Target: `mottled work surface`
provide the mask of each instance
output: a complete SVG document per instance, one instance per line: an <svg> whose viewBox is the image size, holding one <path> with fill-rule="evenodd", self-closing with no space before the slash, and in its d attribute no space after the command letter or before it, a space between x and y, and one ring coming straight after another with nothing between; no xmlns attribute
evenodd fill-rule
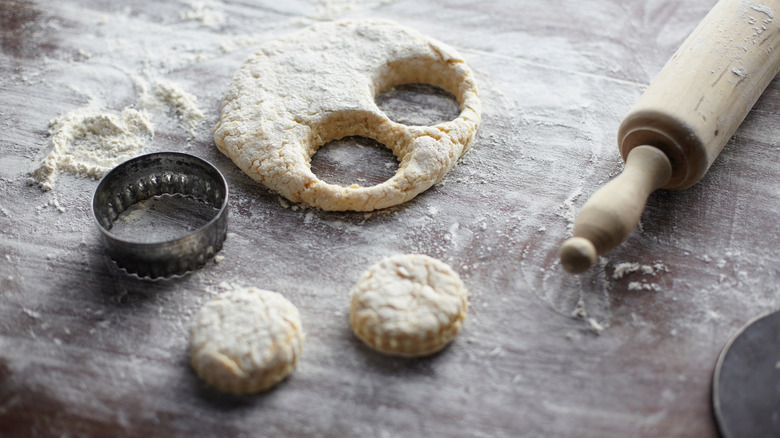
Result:
<svg viewBox="0 0 780 438"><path fill-rule="evenodd" d="M715 0L452 1L448 0L190 1L0 0L0 435L7 437L89 436L518 437L715 437L717 433L711 410L711 379L717 356L732 333L748 320L778 306L778 213L780 209L780 82L773 82L701 183L685 191L653 193L637 231L585 275L567 275L556 260L559 245L570 233L571 218L593 192L622 169L615 138L619 121ZM210 132L219 117L220 101L232 76L257 45L319 21L346 17L379 17L397 21L453 46L466 58L479 80L484 116L475 144L444 181L405 205L373 214L331 213L291 205L252 181L215 148ZM204 116L191 139L174 112L158 113L145 151L180 150L209 160L224 173L231 189L229 234L219 260L182 279L160 282L139 281L116 269L105 256L89 208L96 181L63 173L49 192L27 184L27 174L48 146L50 120L92 103L115 115L138 100L138 78L167 80L196 96ZM237 398L217 394L198 379L187 361L187 328L192 315L212 296L239 286L255 286L280 292L299 308L307 336L301 361L293 376L265 395ZM368 350L349 330L348 292L363 270L385 256L420 252L449 263L470 290L470 311L461 334L449 348L430 358L409 360L386 357ZM392 175L393 156L365 139L347 140L315 154L315 167L334 182L375 182ZM445 96L418 86L383 97L386 112L411 122L452 115Z"/></svg>

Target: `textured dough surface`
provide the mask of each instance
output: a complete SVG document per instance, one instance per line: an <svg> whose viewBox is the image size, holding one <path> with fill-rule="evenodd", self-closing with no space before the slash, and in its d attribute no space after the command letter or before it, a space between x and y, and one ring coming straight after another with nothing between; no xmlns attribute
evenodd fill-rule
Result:
<svg viewBox="0 0 780 438"><path fill-rule="evenodd" d="M466 316L468 304L468 293L458 275L445 263L424 255L401 255L385 259L367 269L360 278L351 292L350 320L354 333L369 346L383 353L410 357L431 354L445 347L458 333Z"/></svg>
<svg viewBox="0 0 780 438"><path fill-rule="evenodd" d="M246 288L229 292L217 297L202 307L190 327L190 355L192 364L198 375L219 390L236 394L248 394L266 390L290 374L294 368L302 349L303 335L298 309L279 293L253 288Z"/></svg>
<svg viewBox="0 0 780 438"><path fill-rule="evenodd" d="M461 56L453 49L433 39L389 21L373 20L358 20L316 24L292 35L266 44L247 60L235 75L223 102L221 119L215 128L215 144L249 176L292 201L305 203L326 210L344 210L367 211L388 207L407 201L442 179L472 142L480 120L481 107L473 74ZM346 187L326 183L312 173L310 163L312 156L322 144L351 135L370 137L391 149L400 163L395 176L380 184L368 187L353 185ZM384 90L406 83L427 83L441 87L454 95L460 104L460 115L454 120L431 126L406 126L392 121L376 106L375 97Z"/></svg>

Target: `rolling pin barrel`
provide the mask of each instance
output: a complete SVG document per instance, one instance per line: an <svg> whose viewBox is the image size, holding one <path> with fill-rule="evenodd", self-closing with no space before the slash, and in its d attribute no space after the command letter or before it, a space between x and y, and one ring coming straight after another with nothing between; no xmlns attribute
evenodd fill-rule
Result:
<svg viewBox="0 0 780 438"><path fill-rule="evenodd" d="M649 194L657 188L678 190L689 187L701 179L780 68L780 17L775 21L775 13L780 14L780 0L766 0L761 3L744 0L720 0L691 34L655 78L621 123L618 133L619 150L627 165L622 174L595 193L583 207L575 222L573 237L562 245L560 253L562 265L571 272L582 272L594 264L597 256L611 250L626 238L636 226ZM631 153L641 147L642 153Z"/></svg>

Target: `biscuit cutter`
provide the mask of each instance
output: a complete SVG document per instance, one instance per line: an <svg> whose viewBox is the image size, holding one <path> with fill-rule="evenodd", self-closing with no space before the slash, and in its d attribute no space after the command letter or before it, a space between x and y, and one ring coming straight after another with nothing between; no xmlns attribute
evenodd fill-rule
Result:
<svg viewBox="0 0 780 438"><path fill-rule="evenodd" d="M731 338L723 349L718 359L713 377L712 396L714 415L723 438L754 437L780 437L780 311L774 311L760 316L747 323Z"/></svg>
<svg viewBox="0 0 780 438"><path fill-rule="evenodd" d="M141 278L158 279L183 275L200 267L221 249L227 233L228 199L228 185L222 174L211 164L195 156L176 152L159 152L136 157L121 164L104 176L98 184L92 200L93 216L101 233L102 240L112 260L129 274L134 274ZM111 231L115 221L130 207L142 201L160 197L164 195L180 195L206 204L214 208L214 216L204 225L180 237L150 242L119 236ZM146 230L137 230L140 234Z"/></svg>

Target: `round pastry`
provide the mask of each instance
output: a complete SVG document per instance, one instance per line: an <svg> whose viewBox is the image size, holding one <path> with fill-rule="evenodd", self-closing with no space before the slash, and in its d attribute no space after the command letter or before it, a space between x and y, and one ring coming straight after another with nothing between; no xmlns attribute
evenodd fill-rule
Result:
<svg viewBox="0 0 780 438"><path fill-rule="evenodd" d="M400 255L385 259L367 269L355 285L351 293L350 320L354 333L371 348L387 354L411 357L432 354L444 348L458 333L466 316L468 304L468 293L459 276L445 263L424 255Z"/></svg>
<svg viewBox="0 0 780 438"><path fill-rule="evenodd" d="M266 390L282 380L292 372L302 351L303 335L298 309L279 293L253 288L244 288L220 295L201 308L190 327L190 351L191 363L199 376L219 390L235 394L249 394Z"/></svg>

